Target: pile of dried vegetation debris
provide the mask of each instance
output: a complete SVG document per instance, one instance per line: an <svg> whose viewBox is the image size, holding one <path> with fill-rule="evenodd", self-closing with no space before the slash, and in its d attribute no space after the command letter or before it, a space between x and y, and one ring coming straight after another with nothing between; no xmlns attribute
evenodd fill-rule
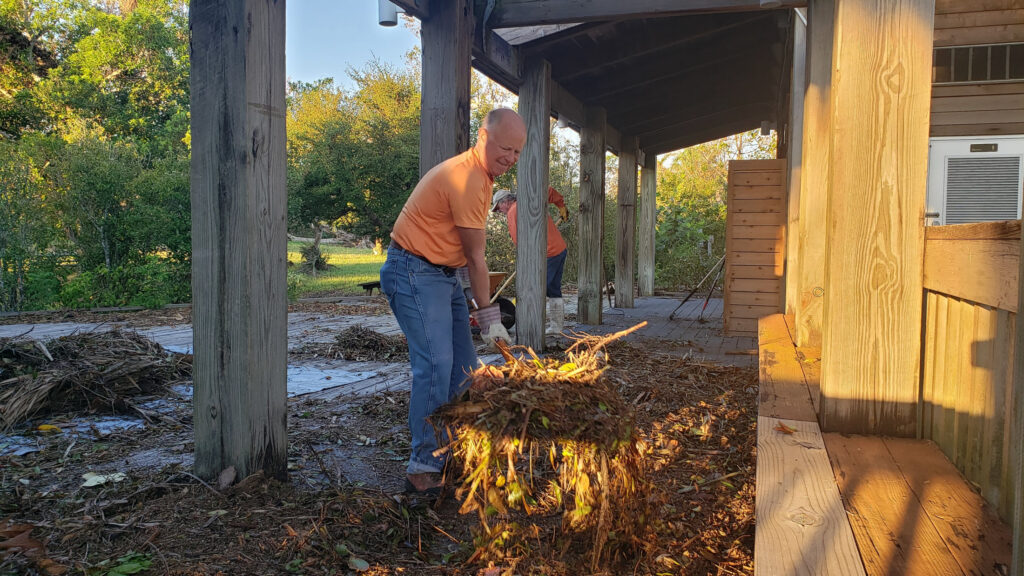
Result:
<svg viewBox="0 0 1024 576"><path fill-rule="evenodd" d="M369 361L404 363L409 361L407 340L402 335L391 336L385 335L359 325L354 325L344 330L336 336L335 341L330 343L316 343L308 344L291 353L299 357L352 361L356 362Z"/></svg>
<svg viewBox="0 0 1024 576"><path fill-rule="evenodd" d="M652 492L643 468L648 447L638 436L632 407L622 398L619 382L606 376L607 356L601 349L614 340L644 325L603 338L585 337L573 344L560 359L540 359L531 349L500 347L507 363L502 367L486 366L475 371L465 399L442 408L435 416L435 426L455 439L449 447L461 470L456 496L462 501L460 513L476 512L481 523L476 554L480 559L501 561L520 555L533 544L589 550L591 571L635 555L651 514ZM542 528L534 523L529 530L526 517L552 517L561 514L561 521Z"/></svg>
<svg viewBox="0 0 1024 576"><path fill-rule="evenodd" d="M131 401L131 397L162 393L173 385L191 381L192 356L167 352L158 344L134 332L115 330L107 332L92 332L75 334L47 341L0 338L0 423L4 429L11 429L34 417L78 413L135 413L146 417Z"/></svg>

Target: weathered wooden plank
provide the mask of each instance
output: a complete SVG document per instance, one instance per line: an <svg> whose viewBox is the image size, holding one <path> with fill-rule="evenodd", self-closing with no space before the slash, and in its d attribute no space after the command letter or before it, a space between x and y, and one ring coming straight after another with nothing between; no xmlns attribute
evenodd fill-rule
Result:
<svg viewBox="0 0 1024 576"><path fill-rule="evenodd" d="M1001 123L997 124L972 124L941 126L931 126L930 135L934 137L953 136L987 136L1014 135L1024 133L1024 123Z"/></svg>
<svg viewBox="0 0 1024 576"><path fill-rule="evenodd" d="M934 30L934 46L938 47L949 46L1018 42L1024 35L1024 24L1007 24L1009 25L987 26L938 30Z"/></svg>
<svg viewBox="0 0 1024 576"><path fill-rule="evenodd" d="M949 378L946 368L946 354L948 343L947 331L949 327L948 321L949 303L949 298L943 295L931 293L935 301L935 321L930 336L934 343L932 398L931 399L931 433L924 438L931 439L941 446L944 431L945 419L945 392Z"/></svg>
<svg viewBox="0 0 1024 576"><path fill-rule="evenodd" d="M730 325L726 328L726 332L732 335L752 335L756 336L757 332L757 319L747 319L735 318L730 320Z"/></svg>
<svg viewBox="0 0 1024 576"><path fill-rule="evenodd" d="M422 73L420 129L420 176L439 163L468 149L470 122L470 84L473 30L473 2L469 0L453 0L434 4L430 18L421 23Z"/></svg>
<svg viewBox="0 0 1024 576"><path fill-rule="evenodd" d="M767 292L763 293L753 292L732 292L730 296L730 306L775 306L778 313L779 294Z"/></svg>
<svg viewBox="0 0 1024 576"><path fill-rule="evenodd" d="M654 292L655 270L655 242L657 215L656 197L657 193L657 155L648 153L641 172L641 187L638 232L638 296L651 296Z"/></svg>
<svg viewBox="0 0 1024 576"><path fill-rule="evenodd" d="M969 96L938 98L933 97L931 107L933 124L936 119L935 113L953 113L975 111L1011 111L1020 110L1023 106L1020 93L1002 95L984 96Z"/></svg>
<svg viewBox="0 0 1024 576"><path fill-rule="evenodd" d="M632 0L626 3L619 0L568 0L557 2L530 0L502 0L487 24L496 28L511 28L564 23L678 16L687 14L757 10L763 7L758 0L691 0L682 5L676 0ZM787 8L806 5L806 0L783 0L780 5Z"/></svg>
<svg viewBox="0 0 1024 576"><path fill-rule="evenodd" d="M1024 24L1024 9L1004 9L1002 10L989 10L963 13L941 14L937 13L935 17L935 29L939 30L963 28L969 28L1004 25L1009 24Z"/></svg>
<svg viewBox="0 0 1024 576"><path fill-rule="evenodd" d="M580 147L579 230L579 265L578 278L579 288L577 317L581 323L597 325L602 323L602 288L604 217L605 137L606 113L603 108L587 107L585 111L585 122L581 128Z"/></svg>
<svg viewBox="0 0 1024 576"><path fill-rule="evenodd" d="M731 237L737 239L767 239L780 240L784 235L784 226L780 225L733 225L731 232ZM785 212L777 212L780 216L785 217ZM737 213L737 217L742 217L745 213Z"/></svg>
<svg viewBox="0 0 1024 576"><path fill-rule="evenodd" d="M745 171L738 167L729 177L729 184L743 187L754 188L762 187L771 190L779 191L784 180L784 176L776 170L765 170L765 166L760 166L755 170L751 170Z"/></svg>
<svg viewBox="0 0 1024 576"><path fill-rule="evenodd" d="M619 155L618 184L618 202L615 270L615 298L616 308L632 308L634 304L633 300L635 283L635 244L637 187L636 138L623 136L623 145Z"/></svg>
<svg viewBox="0 0 1024 576"><path fill-rule="evenodd" d="M797 358L796 350L782 314L776 313L762 317L757 321L759 354L759 376L760 380L758 413L760 417L816 422L816 416L804 375Z"/></svg>
<svg viewBox="0 0 1024 576"><path fill-rule="evenodd" d="M986 403L985 414L986 425L982 442L984 448L981 473L986 476L983 486L982 493L986 500L997 509L1002 517L1006 518L1004 504L1005 499L1003 478L1009 465L1005 458L1006 447L1004 441L1008 424L1012 419L1009 411L1012 407L1012 403L1007 403L1008 380L1012 373L1010 349L1013 336L1010 330L1010 313L1004 310L994 310L995 323L993 330L994 340L990 344L992 349L991 364L991 386Z"/></svg>
<svg viewBox="0 0 1024 576"><path fill-rule="evenodd" d="M933 413L932 406L934 399L934 389L936 377L935 370L935 340L937 305L938 295L932 292L925 292L925 323L923 329L923 337L924 341L923 352L921 393L918 423L918 438L931 438Z"/></svg>
<svg viewBox="0 0 1024 576"><path fill-rule="evenodd" d="M780 313L780 308L778 304L774 305L745 305L731 304L730 316L733 318L759 319L771 315ZM778 300L778 295L775 299Z"/></svg>
<svg viewBox="0 0 1024 576"><path fill-rule="evenodd" d="M734 265L748 265L773 266L780 277L783 269L783 254L775 252L736 252L731 255Z"/></svg>
<svg viewBox="0 0 1024 576"><path fill-rule="evenodd" d="M784 249L782 245L778 240L764 239L736 239L727 242L730 251L737 253L765 253L782 254Z"/></svg>
<svg viewBox="0 0 1024 576"><path fill-rule="evenodd" d="M971 574L996 576L1004 574L1011 559L1011 534L1009 528L970 486L956 469L931 442L887 437L883 441L887 450L892 456L903 477L927 516L917 521L933 526L944 543L937 553L949 554L955 560L963 574Z"/></svg>
<svg viewBox="0 0 1024 576"><path fill-rule="evenodd" d="M758 185L735 185L731 187L732 189L732 198L735 200L774 200L781 199L786 197L786 190L780 185L768 185L764 186Z"/></svg>
<svg viewBox="0 0 1024 576"><path fill-rule="evenodd" d="M803 156L800 189L800 218L798 226L798 251L797 258L800 263L797 293L798 306L795 312L797 328L797 345L820 347L825 283L824 274L826 237L827 201L831 184L828 177L831 159L830 101L835 0L810 0L808 7L808 46L807 83L804 102Z"/></svg>
<svg viewBox="0 0 1024 576"><path fill-rule="evenodd" d="M547 202L549 183L550 89L551 69L548 61L537 58L524 62L524 81L519 94L520 100L519 111L526 125L527 138L518 163L518 233L516 270L517 274L516 333L518 343L539 351L545 348L545 336L547 225Z"/></svg>
<svg viewBox="0 0 1024 576"><path fill-rule="evenodd" d="M726 277L728 280L737 279L776 279L781 278L781 274L778 274L775 266L737 265L733 265Z"/></svg>
<svg viewBox="0 0 1024 576"><path fill-rule="evenodd" d="M733 225L772 225L772 227L778 227L779 224L785 224L786 215L779 212L743 212L735 215L732 221Z"/></svg>
<svg viewBox="0 0 1024 576"><path fill-rule="evenodd" d="M927 241L934 240L1021 240L1021 220L1010 220L938 226L930 226L925 228L925 237ZM1015 251L1019 252L1019 248Z"/></svg>
<svg viewBox="0 0 1024 576"><path fill-rule="evenodd" d="M950 460L955 462L956 454L956 415L962 382L962 372L961 365L963 358L961 351L963 334L963 314L962 309L967 305L954 298L947 298L947 316L945 358L944 366L945 372L945 381L942 400L943 411L942 416L941 435L936 441Z"/></svg>
<svg viewBox="0 0 1024 576"><path fill-rule="evenodd" d="M1014 240L938 240L928 239L925 243L925 251L923 271L923 284L927 289L1001 309L1016 312L1016 305L1018 285L1017 271L1019 258L1019 242Z"/></svg>
<svg viewBox="0 0 1024 576"><path fill-rule="evenodd" d="M242 478L258 471L282 480L287 480L286 385L287 343L285 149L285 3L245 0L233 2L193 2L191 14L191 172L193 305L195 470L198 477L211 478L232 465Z"/></svg>
<svg viewBox="0 0 1024 576"><path fill-rule="evenodd" d="M731 279L726 281L726 286L729 291L734 292L753 292L781 294L781 280L777 279Z"/></svg>
<svg viewBox="0 0 1024 576"><path fill-rule="evenodd" d="M973 125L1007 123L1024 123L1024 109L1018 108L1015 109L943 112L932 112L931 117L931 124L943 126L968 124Z"/></svg>
<svg viewBox="0 0 1024 576"><path fill-rule="evenodd" d="M916 496L880 437L823 433L824 442L867 573L871 576L887 576L897 574L908 576L955 575L963 574ZM931 470L920 471L927 475Z"/></svg>
<svg viewBox="0 0 1024 576"><path fill-rule="evenodd" d="M1011 509L1012 524L1014 537L1012 564L1009 571L1012 576L1024 576L1024 322L1015 317L1013 364L1012 397L1013 406L1011 443L1009 447L1012 461L1011 472L1013 501ZM1018 278L1024 277L1024 237L1022 237L1021 259L1019 258ZM1024 311L1024 290L1018 289L1018 311Z"/></svg>
<svg viewBox="0 0 1024 576"><path fill-rule="evenodd" d="M995 388L995 352L997 337L997 311L986 307L976 306L975 327L975 339L968 345L971 349L973 373L972 377L973 387L970 410L971 417L968 423L968 458L965 476L978 485L982 494L987 496L993 486L989 470L991 466L993 424L995 419L996 405L993 396ZM994 501L994 505L998 507L998 496Z"/></svg>
<svg viewBox="0 0 1024 576"><path fill-rule="evenodd" d="M1004 83L979 84L934 85L932 89L933 100L951 97L978 96L991 96L1011 94L1024 94L1024 82L1006 82Z"/></svg>
<svg viewBox="0 0 1024 576"><path fill-rule="evenodd" d="M1015 436L1018 432L1017 427L1020 409L1019 390L1016 378L1016 351L1017 347L1016 314L1008 314L1007 327L1009 332L1006 374L1006 381L1004 403L1006 414L1003 442L1002 467L1002 498L1000 506L1000 516L1013 523L1014 534L1019 534L1015 512L1020 496L1017 491L1018 471L1016 467L1018 455L1015 451L1021 449L1019 441ZM1015 540L1015 563L1019 541Z"/></svg>
<svg viewBox="0 0 1024 576"><path fill-rule="evenodd" d="M778 199L770 200L734 200L729 207L729 210L739 213L778 213L785 214L785 203Z"/></svg>
<svg viewBox="0 0 1024 576"><path fill-rule="evenodd" d="M807 56L807 32L805 15L805 11L799 9L797 14L793 19L793 49L789 107L789 125L786 131L789 149L787 155L787 205L786 236L787 240L785 264L785 311L794 315L799 303L799 251L800 183L802 167L803 119Z"/></svg>
<svg viewBox="0 0 1024 576"><path fill-rule="evenodd" d="M1024 0L936 0L936 14L945 14L1006 9L1024 9Z"/></svg>
<svg viewBox="0 0 1024 576"><path fill-rule="evenodd" d="M843 62L843 73L832 76L832 146L831 183L827 222L828 234L825 283L829 290L824 313L821 424L823 430L907 436L917 435L916 415L920 377L923 231L922 221L926 187L928 148L928 115L931 87L931 40L934 0L840 0L836 5L834 62ZM894 66L901 71L899 83L887 82Z"/></svg>
<svg viewBox="0 0 1024 576"><path fill-rule="evenodd" d="M793 575L837 575L852 576L865 573L850 524L845 513L819 429L815 421L782 420L796 433L787 434L774 430L781 420L775 418L758 416L758 447L755 513L757 520L755 539L755 576Z"/></svg>

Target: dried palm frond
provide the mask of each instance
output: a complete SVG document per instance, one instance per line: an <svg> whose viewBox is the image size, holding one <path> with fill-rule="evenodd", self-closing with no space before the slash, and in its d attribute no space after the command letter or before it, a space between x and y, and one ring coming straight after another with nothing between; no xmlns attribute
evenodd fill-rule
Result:
<svg viewBox="0 0 1024 576"><path fill-rule="evenodd" d="M125 412L129 407L127 399L133 396L158 393L177 383L191 379L191 356L167 352L158 344L134 332L116 330L107 332L92 332L76 334L40 343L0 339L0 358L2 362L4 379L0 383L0 424L8 430L37 415L82 412Z"/></svg>

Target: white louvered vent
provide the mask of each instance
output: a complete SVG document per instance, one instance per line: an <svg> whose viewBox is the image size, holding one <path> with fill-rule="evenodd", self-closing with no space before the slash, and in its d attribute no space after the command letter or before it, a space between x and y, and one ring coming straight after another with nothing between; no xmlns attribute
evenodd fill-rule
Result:
<svg viewBox="0 0 1024 576"><path fill-rule="evenodd" d="M1000 156L998 157L947 157L946 173L945 224L954 224L987 221L1017 219L1021 177L1021 156Z"/></svg>

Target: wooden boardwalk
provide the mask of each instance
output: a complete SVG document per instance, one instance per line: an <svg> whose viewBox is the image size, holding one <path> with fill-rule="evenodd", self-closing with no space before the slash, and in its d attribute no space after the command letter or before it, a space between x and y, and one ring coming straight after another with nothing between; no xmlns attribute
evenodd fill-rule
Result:
<svg viewBox="0 0 1024 576"><path fill-rule="evenodd" d="M1012 551L1010 528L968 483L931 440L821 433L816 415L819 396L820 354L816 349L794 347L791 337L792 320L777 314L760 320L760 398L759 402L755 553L755 574L769 576L780 574L815 576L829 574L881 576L916 575L975 575L998 576L1007 574Z"/></svg>
<svg viewBox="0 0 1024 576"><path fill-rule="evenodd" d="M723 337L721 333L722 299L711 299L702 314L703 300L689 302L676 312L674 319L668 320L681 301L671 298L636 298L633 309L605 308L603 325L593 326L566 321L566 333L609 334L645 321L649 325L626 338L633 341L654 340L672 342L680 351L701 359L731 365L756 366L756 339L743 337ZM292 380L302 378L301 389L307 389L309 378L321 378L323 389L302 396L306 398L333 399L348 396L362 396L385 390L407 390L412 376L407 363L374 363L319 359L289 361L289 391L299 386ZM288 315L288 348L293 351L306 344L331 342L340 331L356 325L389 335L402 334L392 315L348 316L317 312L293 312ZM116 328L133 329L127 322L93 323L64 323L25 324L0 325L0 337L17 337L46 340L75 333L112 330ZM139 328L138 332L173 352L192 353L192 326L187 324ZM350 381L330 374L329 369L369 376ZM566 312L574 315L576 311L575 295L567 295ZM481 350L481 361L498 362L501 357ZM333 386L330 379L345 380L344 384Z"/></svg>

